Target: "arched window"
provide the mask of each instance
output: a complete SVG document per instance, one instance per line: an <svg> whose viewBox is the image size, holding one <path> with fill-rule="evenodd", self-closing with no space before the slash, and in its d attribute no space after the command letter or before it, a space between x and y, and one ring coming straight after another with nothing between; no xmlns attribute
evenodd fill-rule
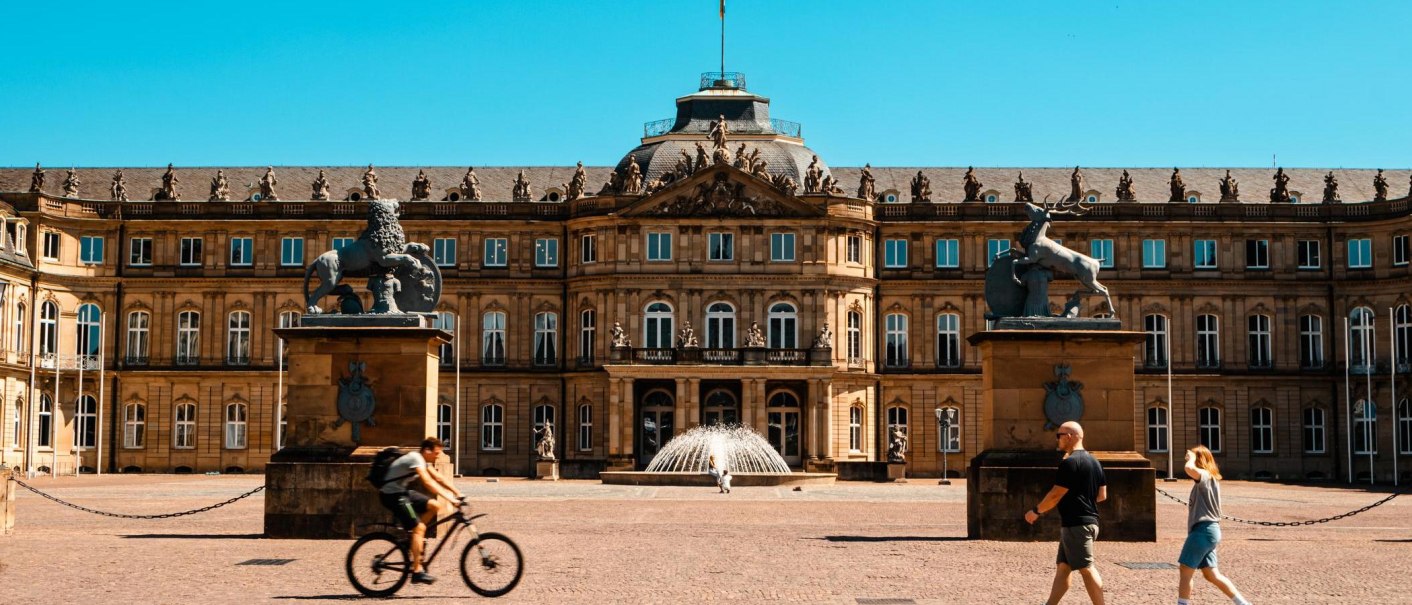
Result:
<svg viewBox="0 0 1412 605"><path fill-rule="evenodd" d="M776 349L790 349L797 348L797 326L798 320L796 307L790 303L780 302L771 305L768 312L769 332L769 347Z"/></svg>
<svg viewBox="0 0 1412 605"><path fill-rule="evenodd" d="M1317 315L1304 315L1299 318L1300 340L1300 360L1301 368L1311 369L1324 367L1324 347L1322 325L1322 317Z"/></svg>
<svg viewBox="0 0 1412 605"><path fill-rule="evenodd" d="M287 310L285 311L281 311L278 316L278 327L282 328L297 327L300 325L301 319L301 314L296 311Z"/></svg>
<svg viewBox="0 0 1412 605"><path fill-rule="evenodd" d="M885 315L885 364L889 367L907 367L909 363L908 330L908 317L900 313L893 313Z"/></svg>
<svg viewBox="0 0 1412 605"><path fill-rule="evenodd" d="M1364 455L1377 453L1377 433L1376 435L1377 410L1374 404L1364 399L1358 399L1353 406L1353 446L1354 454L1360 454Z"/></svg>
<svg viewBox="0 0 1412 605"><path fill-rule="evenodd" d="M1219 408L1213 407L1203 407L1198 410L1198 425L1200 442L1213 452L1220 452L1222 445L1221 422L1221 412Z"/></svg>
<svg viewBox="0 0 1412 605"><path fill-rule="evenodd" d="M578 359L580 365L592 365L595 351L596 317L596 310L588 309L581 312L579 348Z"/></svg>
<svg viewBox="0 0 1412 605"><path fill-rule="evenodd" d="M128 448L143 448L145 444L145 430L146 414L145 405L138 403L128 403L124 408L124 436L123 447Z"/></svg>
<svg viewBox="0 0 1412 605"><path fill-rule="evenodd" d="M851 452L860 452L863 446L863 407L855 405L849 408L849 448Z"/></svg>
<svg viewBox="0 0 1412 605"><path fill-rule="evenodd" d="M190 449L195 448L196 425L196 413L197 409L195 403L178 403L175 408L173 431L173 447L177 449Z"/></svg>
<svg viewBox="0 0 1412 605"><path fill-rule="evenodd" d="M952 313L944 313L937 316L937 352L936 363L938 367L949 368L959 367L961 365L960 346L959 315Z"/></svg>
<svg viewBox="0 0 1412 605"><path fill-rule="evenodd" d="M1303 410L1303 449L1304 453L1319 454L1326 453L1326 422L1324 409L1314 407L1308 407Z"/></svg>
<svg viewBox="0 0 1412 605"><path fill-rule="evenodd" d="M457 332L455 322L455 316L449 312L438 312L434 318L433 327L441 329L451 334L453 339L456 338ZM453 366L456 362L454 340L445 342L440 345L438 351L440 366Z"/></svg>
<svg viewBox="0 0 1412 605"><path fill-rule="evenodd" d="M1145 366L1151 368L1164 368L1167 364L1167 357L1168 319L1165 315L1155 314L1144 315L1144 329L1146 333L1145 350Z"/></svg>
<svg viewBox="0 0 1412 605"><path fill-rule="evenodd" d="M439 440L449 448L454 449L452 432L453 418L453 406L448 403L442 402L437 404L437 414L436 435Z"/></svg>
<svg viewBox="0 0 1412 605"><path fill-rule="evenodd" d="M41 393L38 415L38 431L36 443L37 447L42 448L53 448L53 403L48 394Z"/></svg>
<svg viewBox="0 0 1412 605"><path fill-rule="evenodd" d="M146 365L149 359L150 349L150 314L145 311L134 311L128 314L125 356L125 363L129 365Z"/></svg>
<svg viewBox="0 0 1412 605"><path fill-rule="evenodd" d="M800 414L799 399L791 392L782 390L776 392L769 397L767 403L767 439L788 463L796 464L800 456Z"/></svg>
<svg viewBox="0 0 1412 605"><path fill-rule="evenodd" d="M85 395L76 400L74 431L74 446L83 449L95 448L96 442L97 423L96 418L97 406L96 399L90 395Z"/></svg>
<svg viewBox="0 0 1412 605"><path fill-rule="evenodd" d="M706 312L706 348L735 349L735 326L736 320L735 309L731 304L724 302L716 302L709 305Z"/></svg>
<svg viewBox="0 0 1412 605"><path fill-rule="evenodd" d="M557 364L557 314L553 312L540 312L535 315L534 354L534 364L540 366L553 366Z"/></svg>
<svg viewBox="0 0 1412 605"><path fill-rule="evenodd" d="M556 409L554 405L548 404L541 404L535 406L532 411L533 422L532 427L533 431L536 432L542 429L546 423L557 424L556 413ZM536 443L535 435L532 431L530 443Z"/></svg>
<svg viewBox="0 0 1412 605"><path fill-rule="evenodd" d="M1412 454L1412 403L1406 397L1399 401L1397 408L1398 444L1398 454L1403 455Z"/></svg>
<svg viewBox="0 0 1412 605"><path fill-rule="evenodd" d="M1152 453L1168 452L1168 411L1165 406L1155 405L1147 409L1147 450Z"/></svg>
<svg viewBox="0 0 1412 605"><path fill-rule="evenodd" d="M483 365L495 366L504 365L506 344L505 340L506 320L506 314L501 311L484 312L482 326L482 361Z"/></svg>
<svg viewBox="0 0 1412 605"><path fill-rule="evenodd" d="M1269 315L1258 314L1248 316L1247 320L1248 328L1248 358L1249 366L1253 368L1268 368L1272 366L1271 320Z"/></svg>
<svg viewBox="0 0 1412 605"><path fill-rule="evenodd" d="M1398 306L1394 311L1394 342L1397 349L1394 353L1396 361L1399 367L1397 371L1404 372L1408 370L1404 367L1412 362L1412 306L1404 304Z"/></svg>
<svg viewBox="0 0 1412 605"><path fill-rule="evenodd" d="M940 407L942 417L949 419L949 424L939 440L938 447L938 452L956 453L961 451L961 417L960 408L953 406Z"/></svg>
<svg viewBox="0 0 1412 605"><path fill-rule="evenodd" d="M731 392L723 389L717 389L710 392L705 399L703 408L704 416L704 423L708 425L719 424L736 424L739 420L739 410L736 398Z"/></svg>
<svg viewBox="0 0 1412 605"><path fill-rule="evenodd" d="M247 417L248 407L244 402L234 402L227 404L225 411L225 449L245 449L247 444Z"/></svg>
<svg viewBox="0 0 1412 605"><path fill-rule="evenodd" d="M503 416L504 410L503 406L497 403L491 403L483 406L481 412L481 449L489 451L498 451L503 449Z"/></svg>
<svg viewBox="0 0 1412 605"><path fill-rule="evenodd" d="M849 311L847 314L847 355L849 366L857 366L863 364L861 328L862 320L862 314L857 311Z"/></svg>
<svg viewBox="0 0 1412 605"><path fill-rule="evenodd" d="M1273 411L1270 407L1260 406L1251 409L1250 415L1251 431L1251 453L1274 453Z"/></svg>
<svg viewBox="0 0 1412 605"><path fill-rule="evenodd" d="M236 311L228 314L228 325L226 359L227 365L248 365L250 361L251 319L250 313L245 311Z"/></svg>
<svg viewBox="0 0 1412 605"><path fill-rule="evenodd" d="M670 348L672 343L674 329L673 310L670 304L663 302L653 302L645 307L644 336L643 342L646 348Z"/></svg>
<svg viewBox="0 0 1412 605"><path fill-rule="evenodd" d="M1350 365L1356 369L1366 369L1370 367L1376 346L1373 340L1374 327L1373 323L1375 315L1369 307L1357 307L1350 312Z"/></svg>
<svg viewBox="0 0 1412 605"><path fill-rule="evenodd" d="M52 356L57 350L58 345L57 340L58 306L51 301L46 301L41 304L40 321L40 332L39 355L44 356Z"/></svg>
<svg viewBox="0 0 1412 605"><path fill-rule="evenodd" d="M76 354L81 357L86 369L97 369L97 358L99 353L101 324L101 312L96 304L86 303L78 307L77 315Z"/></svg>
<svg viewBox="0 0 1412 605"><path fill-rule="evenodd" d="M1212 314L1203 314L1196 317L1196 363L1198 368L1218 368L1221 364L1219 328L1219 316Z"/></svg>
<svg viewBox="0 0 1412 605"><path fill-rule="evenodd" d="M675 424L673 396L664 389L654 389L643 396L639 426L641 443L639 449L639 463L649 463L656 455L673 437ZM713 407L717 401L712 399L714 392L707 395L706 404L707 424L719 424L719 417L713 422L711 414Z"/></svg>
<svg viewBox="0 0 1412 605"><path fill-rule="evenodd" d="M196 311L181 311L178 316L177 337L177 347L175 361L177 365L195 365L199 363L200 356L199 347L200 313Z"/></svg>
<svg viewBox="0 0 1412 605"><path fill-rule="evenodd" d="M910 444L910 435L908 423L908 408L900 405L895 405L887 408L886 413L887 429L886 433L890 439L894 429L898 429L905 435L909 437L909 446Z"/></svg>
<svg viewBox="0 0 1412 605"><path fill-rule="evenodd" d="M578 406L578 449L581 451L592 451L592 406L586 402Z"/></svg>

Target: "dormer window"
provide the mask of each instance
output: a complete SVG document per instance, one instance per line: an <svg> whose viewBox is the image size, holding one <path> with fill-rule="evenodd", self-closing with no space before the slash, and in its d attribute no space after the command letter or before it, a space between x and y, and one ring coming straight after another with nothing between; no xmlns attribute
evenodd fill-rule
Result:
<svg viewBox="0 0 1412 605"><path fill-rule="evenodd" d="M886 203L898 203L898 196L894 193L889 193L883 196L883 201Z"/></svg>
<svg viewBox="0 0 1412 605"><path fill-rule="evenodd" d="M997 203L999 200L998 196L994 194L987 194L984 199L985 203Z"/></svg>
<svg viewBox="0 0 1412 605"><path fill-rule="evenodd" d="M1196 204L1200 203L1200 197L1197 195L1189 195L1187 198L1187 202L1191 204Z"/></svg>

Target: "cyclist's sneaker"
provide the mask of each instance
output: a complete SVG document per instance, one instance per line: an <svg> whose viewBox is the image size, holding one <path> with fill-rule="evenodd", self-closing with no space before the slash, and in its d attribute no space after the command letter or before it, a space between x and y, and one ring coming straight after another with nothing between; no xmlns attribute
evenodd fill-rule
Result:
<svg viewBox="0 0 1412 605"><path fill-rule="evenodd" d="M419 572L413 573L411 579L412 583L417 584L432 584L436 581L435 577L423 571Z"/></svg>

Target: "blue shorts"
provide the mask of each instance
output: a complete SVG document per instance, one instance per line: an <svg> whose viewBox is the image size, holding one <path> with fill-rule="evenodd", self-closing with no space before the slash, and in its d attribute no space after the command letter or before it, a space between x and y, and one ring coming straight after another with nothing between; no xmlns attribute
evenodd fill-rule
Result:
<svg viewBox="0 0 1412 605"><path fill-rule="evenodd" d="M1200 522L1190 530L1180 554L1178 561L1181 565L1194 569L1213 568L1217 567L1217 560L1216 549L1221 540L1221 532L1218 522Z"/></svg>

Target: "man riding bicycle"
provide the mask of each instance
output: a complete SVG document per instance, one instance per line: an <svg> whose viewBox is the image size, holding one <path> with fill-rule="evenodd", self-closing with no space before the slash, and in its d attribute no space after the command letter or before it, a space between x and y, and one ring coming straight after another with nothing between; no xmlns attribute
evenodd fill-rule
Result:
<svg viewBox="0 0 1412 605"><path fill-rule="evenodd" d="M450 481L439 474L431 466L443 452L444 447L441 441L433 436L422 441L419 450L400 456L389 466L379 493L381 504L392 512L401 526L410 532L410 550L412 583L432 584L436 579L422 569L422 557L427 525L435 521L444 507L435 497L444 498L452 502L462 502L466 497L458 491ZM429 491L431 495L410 488L412 481L420 480L422 489Z"/></svg>

